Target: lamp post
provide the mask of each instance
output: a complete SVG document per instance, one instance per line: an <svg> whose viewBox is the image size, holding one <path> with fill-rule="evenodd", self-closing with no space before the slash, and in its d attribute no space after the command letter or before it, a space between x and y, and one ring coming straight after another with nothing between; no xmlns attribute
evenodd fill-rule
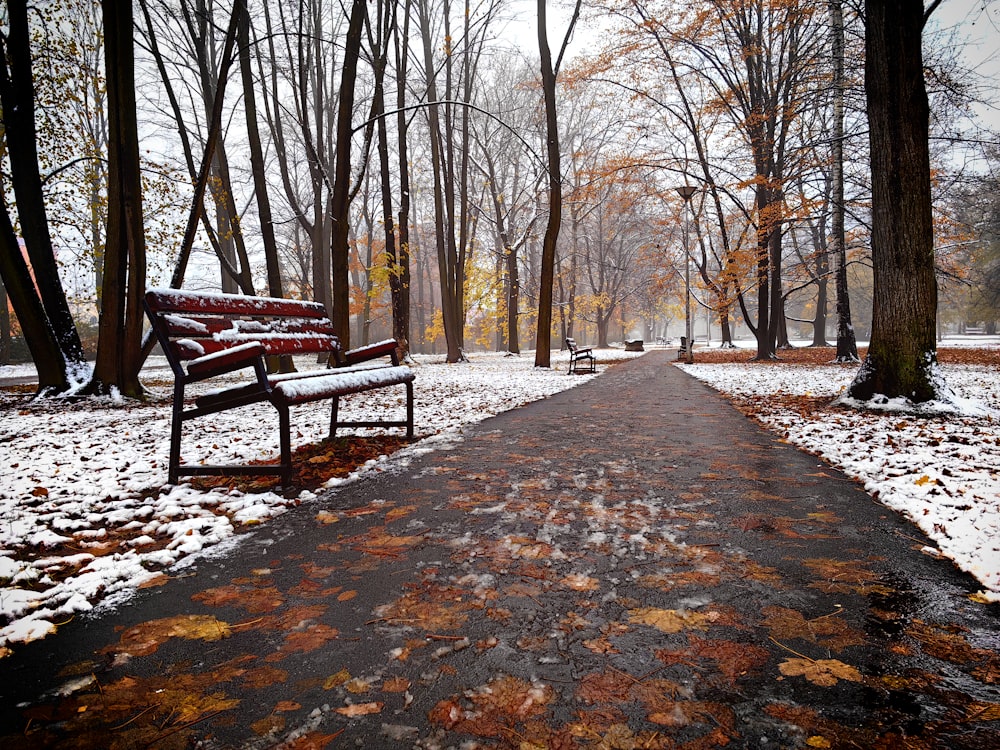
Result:
<svg viewBox="0 0 1000 750"><path fill-rule="evenodd" d="M685 363L693 363L693 346L691 310L690 263L689 239L690 201L698 188L688 185L676 187L676 191L684 201L685 211L683 237L683 243L685 255L685 328L686 336Z"/></svg>

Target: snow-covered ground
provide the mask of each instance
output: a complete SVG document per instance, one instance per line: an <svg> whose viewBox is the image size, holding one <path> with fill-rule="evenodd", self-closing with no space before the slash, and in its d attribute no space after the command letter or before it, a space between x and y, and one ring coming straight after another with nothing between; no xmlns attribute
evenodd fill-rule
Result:
<svg viewBox="0 0 1000 750"><path fill-rule="evenodd" d="M940 364L941 375L957 397L947 408L957 407L958 413L946 416L916 416L892 410L900 404L887 404L884 412L863 412L829 404L842 395L857 373L857 365L752 364L740 363L680 365L685 371L727 395L739 407L795 445L817 455L862 482L867 492L886 506L904 514L938 545L924 551L949 558L983 584L979 599L1000 602L1000 407L1000 374L995 367ZM822 400L804 407L799 397ZM983 337L977 337L973 343L983 344Z"/></svg>
<svg viewBox="0 0 1000 750"><path fill-rule="evenodd" d="M239 543L238 528L261 522L313 497L308 490L293 498L271 492L248 494L229 489L196 490L187 484L164 488L168 445L170 376L161 363L151 362L148 377L159 400L148 405L92 400L33 403L0 394L0 461L5 477L0 487L0 658L6 644L38 639L99 603L114 604L144 585L155 584L164 569ZM1000 380L995 369L966 366L945 367L946 378L960 395L991 408L978 416L923 419L828 409L802 414L767 395L778 392L832 398L852 379L856 367L795 365L697 364L685 369L746 405L769 426L860 479L884 503L909 515L939 546L939 551L983 582L985 597L1000 600L1000 445L995 431L1000 407ZM518 357L475 355L470 363L446 366L439 358L420 358L414 420L424 438L391 457L380 457L347 479L331 480L332 485L402 465L415 454L449 445L464 425L573 386L595 376L566 377L566 355L553 355L553 370L534 369L532 352ZM277 429L259 429L276 421L269 407L233 411L198 426L208 430L198 443L184 442L184 457L190 462L202 455L213 462L248 461L277 453ZM299 406L293 413L293 445L321 440L330 414L325 404ZM385 392L352 400L348 408L360 419L366 411L384 412ZM2 367L0 379L19 376L22 368Z"/></svg>

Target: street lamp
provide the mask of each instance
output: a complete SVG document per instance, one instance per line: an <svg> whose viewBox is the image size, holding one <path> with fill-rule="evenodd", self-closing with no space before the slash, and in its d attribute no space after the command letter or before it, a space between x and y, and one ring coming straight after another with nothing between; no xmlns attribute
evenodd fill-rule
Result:
<svg viewBox="0 0 1000 750"><path fill-rule="evenodd" d="M690 262L689 238L690 201L697 190L695 186L685 185L674 188L684 201L685 211L683 237L683 243L685 255L685 327L686 335L685 358L686 363L693 364L693 345L691 311Z"/></svg>

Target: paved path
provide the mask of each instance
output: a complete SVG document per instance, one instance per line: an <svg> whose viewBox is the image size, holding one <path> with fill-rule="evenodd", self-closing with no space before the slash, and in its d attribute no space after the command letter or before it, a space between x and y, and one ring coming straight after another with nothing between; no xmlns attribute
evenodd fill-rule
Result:
<svg viewBox="0 0 1000 750"><path fill-rule="evenodd" d="M53 637L20 649L0 664L0 746L17 747L244 747L747 748L1000 748L1000 625L996 608L969 600L976 582L922 553L919 532L873 501L848 478L758 429L707 388L670 365L668 352L652 352L567 392L483 422L451 449L422 455L402 469L341 489L258 528L231 554L184 569L111 615L67 624Z"/></svg>

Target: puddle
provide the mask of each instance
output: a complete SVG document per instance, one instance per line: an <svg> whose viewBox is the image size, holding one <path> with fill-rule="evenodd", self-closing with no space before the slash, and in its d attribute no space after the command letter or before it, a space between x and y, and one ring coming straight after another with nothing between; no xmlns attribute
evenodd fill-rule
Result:
<svg viewBox="0 0 1000 750"><path fill-rule="evenodd" d="M865 631L871 637L891 640L901 637L911 621L913 615L922 605L919 596L906 580L894 572L879 577L878 583L867 596L869 609L865 617Z"/></svg>

